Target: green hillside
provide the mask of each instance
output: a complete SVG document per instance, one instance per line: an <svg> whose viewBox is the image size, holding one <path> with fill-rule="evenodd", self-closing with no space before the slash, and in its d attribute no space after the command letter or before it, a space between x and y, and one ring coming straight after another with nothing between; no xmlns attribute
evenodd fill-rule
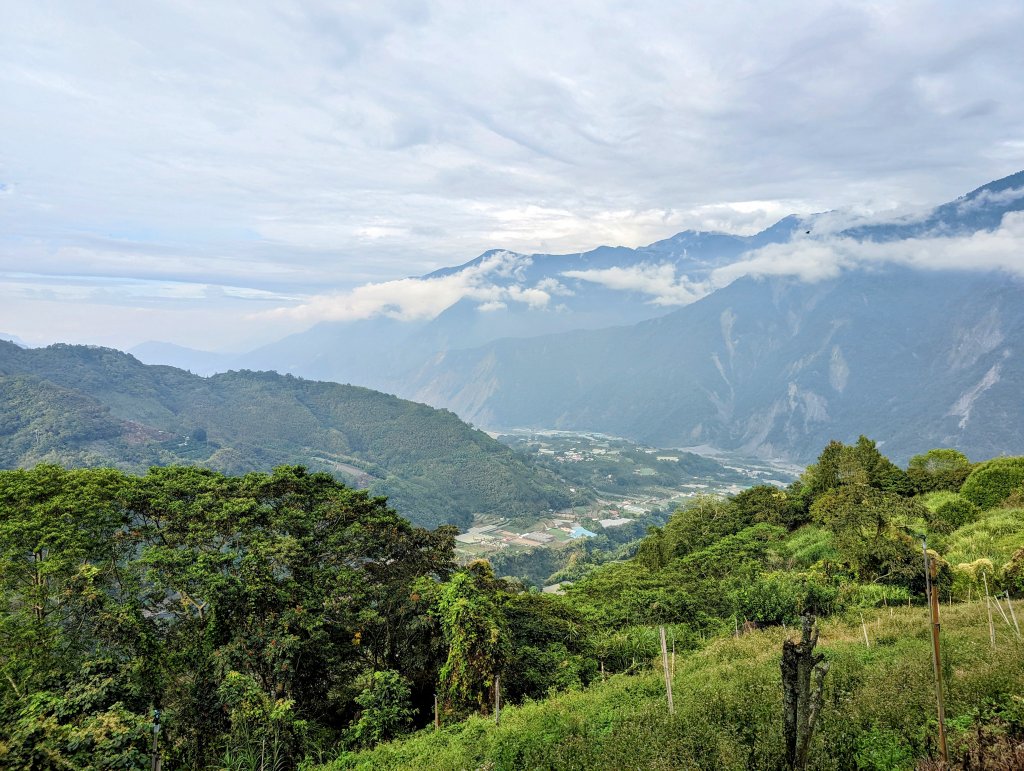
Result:
<svg viewBox="0 0 1024 771"><path fill-rule="evenodd" d="M459 568L454 559L454 529L421 530L377 499L295 466L231 477L197 467L152 468L142 477L108 469L67 470L50 465L0 472L0 766L13 768L148 769L156 714L160 714L159 752L167 769L607 769L780 769L787 766L780 663L784 646L810 614L820 620L819 653L828 664L806 769L939 769L931 653L922 538L937 571L933 589L942 611L941 661L953 768L1020 769L1024 746L1024 458L999 458L975 464L952 449L928 450L900 469L863 436L852 446L833 441L790 487L756 486L728 498L694 498L639 541L612 554L582 554L561 571L564 595L527 591L518 580L500 579L483 559ZM673 655L675 714L669 715L661 670L659 626ZM65 425L68 435L104 431L102 423ZM499 690L504 708L499 726L493 714Z"/></svg>
<svg viewBox="0 0 1024 771"><path fill-rule="evenodd" d="M467 527L476 512L508 517L560 508L568 503L567 488L553 473L535 467L483 433L470 428L451 413L362 388L304 380L272 373L232 372L205 379L171 367L144 365L128 355L106 348L61 345L26 350L0 340L0 467L15 468L45 462L76 466L109 465L140 472L152 465L197 464L233 475L292 463L323 471L387 497L412 521L432 527L445 522Z"/></svg>
<svg viewBox="0 0 1024 771"><path fill-rule="evenodd" d="M729 499L698 498L635 546L633 558L606 564L577 563L572 586L560 600L567 617L579 625L577 654L561 640L559 662L547 681L564 693L519 701L515 681L534 681L545 660L520 650L491 648L505 689L513 694L499 726L462 703L439 733L429 727L408 739L361 752L344 753L324 769L603 769L769 769L785 767L780 666L783 640L794 635L804 612L823 618L820 649L831 664L810 769L912 769L937 757L929 623L924 601L922 536L940 565L936 589L942 605L947 714L952 756L977 768L1015 768L1024 755L1024 643L1016 626L1024 604L1005 600L1024 591L1024 460L1002 458L975 465L953 450L935 450L914 457L905 471L891 463L863 436L854 446L832 442L798 481L785 490L757 486ZM676 714L668 716L657 627L663 624L677 656L673 685ZM994 645L990 640L985 591L1004 594L1001 604L992 603ZM476 687L491 694L482 672ZM514 620L505 618L508 634L516 635Z"/></svg>
<svg viewBox="0 0 1024 771"><path fill-rule="evenodd" d="M505 708L498 726L489 718L478 715L440 730L424 730L406 741L385 744L372 751L349 754L320 767L321 771L389 771L423 769L442 771L545 769L640 769L662 771L685 769L778 769L784 767L779 660L787 630L777 627L738 637L722 637L698 651L678 656L672 679L675 715L669 715L660 662L636 674L621 674L541 700ZM811 769L911 769L934 749L934 698L928 616L926 609L866 610L864 615L871 646L866 648L860 621L831 620L822 624L819 646L832 664L821 721L812 748ZM1011 750L1024 718L1024 647L1001 625L996 650L990 647L984 602L976 601L942 610L946 667L952 677L946 699L952 756L960 757L986 742L990 753L1024 762L1024 743ZM1021 765L975 766L970 768L1017 768ZM1017 604L1017 615L1024 613L1024 602Z"/></svg>

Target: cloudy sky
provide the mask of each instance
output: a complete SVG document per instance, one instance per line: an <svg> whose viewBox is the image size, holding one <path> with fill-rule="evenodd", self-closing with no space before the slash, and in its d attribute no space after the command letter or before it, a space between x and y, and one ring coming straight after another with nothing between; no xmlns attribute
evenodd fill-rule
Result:
<svg viewBox="0 0 1024 771"><path fill-rule="evenodd" d="M208 349L239 350L307 326L317 318L280 310L315 307L309 300L357 290L463 262L494 246L525 253L578 251L603 243L641 245L690 227L751 233L788 213L844 208L864 213L939 203L1024 167L1024 4L1013 2L563 2L290 2L0 0L0 330L36 344L61 340L128 347L155 338Z"/></svg>

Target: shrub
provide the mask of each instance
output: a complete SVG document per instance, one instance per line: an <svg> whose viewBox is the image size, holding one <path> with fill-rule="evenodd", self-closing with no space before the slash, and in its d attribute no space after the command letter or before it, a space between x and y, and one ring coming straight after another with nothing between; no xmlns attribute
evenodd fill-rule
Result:
<svg viewBox="0 0 1024 771"><path fill-rule="evenodd" d="M951 533L961 527L975 521L980 513L980 509L970 501L959 495L954 494L951 498L938 506L928 518L928 530L940 533Z"/></svg>
<svg viewBox="0 0 1024 771"><path fill-rule="evenodd" d="M410 686L408 681L397 672L390 670L373 672L368 678L364 688L355 700L362 709L359 719L352 727L351 735L354 743L360 746L369 746L395 737L411 729L413 712L410 706Z"/></svg>
<svg viewBox="0 0 1024 771"><path fill-rule="evenodd" d="M996 458L979 464L965 481L960 491L962 495L983 510L993 508L1010 496L1014 489L1024 484L1024 457L1010 457L1006 458Z"/></svg>

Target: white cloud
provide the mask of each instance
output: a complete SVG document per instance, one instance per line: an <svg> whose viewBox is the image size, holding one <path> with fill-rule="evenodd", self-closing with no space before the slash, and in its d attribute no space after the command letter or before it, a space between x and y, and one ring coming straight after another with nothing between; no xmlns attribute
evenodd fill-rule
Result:
<svg viewBox="0 0 1024 771"><path fill-rule="evenodd" d="M278 308L269 313L274 316L308 321L365 319L380 315L407 321L430 319L465 297L479 302L481 310L493 310L507 302L523 303L532 308L546 308L552 295L539 285L531 287L516 283L505 285L496 283L496 278L522 282L524 269L532 262L530 257L500 250L456 273L430 278L408 278L392 281L365 284L348 291L314 296L295 306Z"/></svg>
<svg viewBox="0 0 1024 771"><path fill-rule="evenodd" d="M926 270L1002 271L1024 277L1024 212L1012 212L1004 216L1000 227L992 231L980 231L967 236L914 238L888 242L858 241L848 238L807 239L788 244L772 245L751 253L743 260L714 270L710 277L709 288L720 288L743 276L792 276L809 283L834 278L845 270L890 264Z"/></svg>
<svg viewBox="0 0 1024 771"><path fill-rule="evenodd" d="M417 275L497 247L524 253L583 251L599 244L641 246L688 227L750 233L784 215L855 205L877 212L897 201L933 205L1024 166L1024 79L1019 76L1024 7L1015 0L978 4L862 3L840 0L709 5L650 0L627 5L607 0L525 1L496 8L447 0L410 0L336 4L313 0L188 3L153 0L143 13L125 13L122 4L55 3L7 3L0 31L0 148L0 270L108 279L112 289L125 278L218 283L294 295L340 296L356 282L386 283L395 276ZM351 290L353 308L377 307L384 301L372 291ZM686 285L676 276L656 298L685 298ZM416 315L440 303L420 297L399 305ZM411 297L423 288L400 282L398 291ZM447 284L432 289L455 296L463 291ZM40 313L22 321L27 338ZM239 312L231 323L240 328L251 323ZM224 314L207 334L223 333ZM152 335L171 334L154 321Z"/></svg>
<svg viewBox="0 0 1024 771"><path fill-rule="evenodd" d="M691 281L685 276L677 276L675 266L667 263L655 265L643 263L634 266L622 267L616 266L603 269L566 271L561 274L567 278L576 279L598 284L616 290L636 292L650 296L652 304L669 306L676 305L685 305L698 299L706 293L705 285Z"/></svg>

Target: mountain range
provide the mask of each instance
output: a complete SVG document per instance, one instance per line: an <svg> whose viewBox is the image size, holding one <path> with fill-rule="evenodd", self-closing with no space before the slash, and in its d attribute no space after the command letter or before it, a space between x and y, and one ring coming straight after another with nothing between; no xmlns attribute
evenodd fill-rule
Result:
<svg viewBox="0 0 1024 771"><path fill-rule="evenodd" d="M837 212L787 217L754 236L687 231L638 249L605 246L572 255L518 254L493 249L471 261L419 277L422 282L462 281L472 289L433 319L409 322L386 316L327 322L238 357L198 357L185 350L136 349L144 360L175 357L174 362L203 373L234 368L265 369L372 387L452 410L465 419L489 428L542 427L603 431L662 446L705 445L804 462L830 438L849 439L868 432L897 459L926 445L953 444L980 457L1024 451L1024 439L1015 428L1023 415L1013 395L1023 384L1017 347L1024 315L1019 272L1024 254L1024 172L1018 172L935 208L880 220Z"/></svg>

